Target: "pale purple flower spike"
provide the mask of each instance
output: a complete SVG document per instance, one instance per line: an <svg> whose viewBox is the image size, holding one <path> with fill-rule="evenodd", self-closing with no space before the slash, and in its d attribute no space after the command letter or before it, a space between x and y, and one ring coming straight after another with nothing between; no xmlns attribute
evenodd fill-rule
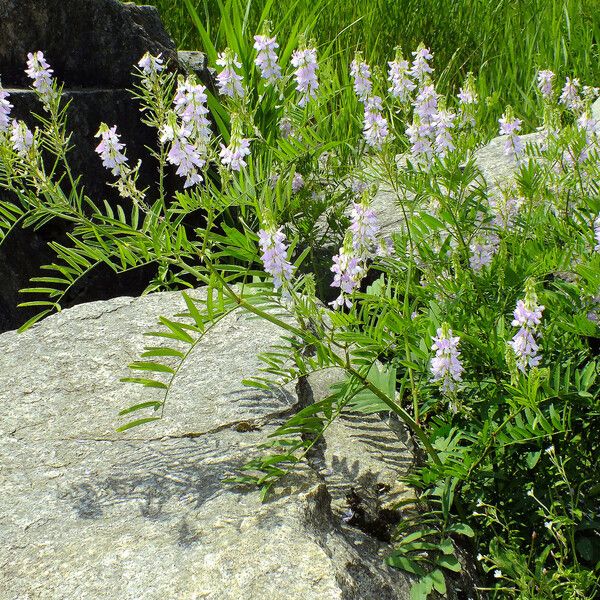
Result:
<svg viewBox="0 0 600 600"><path fill-rule="evenodd" d="M221 72L217 74L216 81L220 93L226 96L233 98L237 97L241 98L245 96L242 77L234 70L242 66L237 56L230 49L226 49L226 51L219 54L216 64L223 67Z"/></svg>
<svg viewBox="0 0 600 600"><path fill-rule="evenodd" d="M349 228L352 233L352 246L357 255L363 257L367 257L374 252L378 244L378 238L380 230L375 210L363 201L359 203L353 203L353 207L351 213L351 224Z"/></svg>
<svg viewBox="0 0 600 600"><path fill-rule="evenodd" d="M291 186L292 190L293 193L297 193L303 188L305 184L303 176L300 173L296 172L293 177Z"/></svg>
<svg viewBox="0 0 600 600"><path fill-rule="evenodd" d="M281 79L281 68L277 61L278 59L275 51L279 46L276 41L276 37L269 37L265 35L257 35L253 37L255 41L254 47L257 52L255 63L261 71L261 76L270 84L274 84Z"/></svg>
<svg viewBox="0 0 600 600"><path fill-rule="evenodd" d="M234 171L240 171L242 167L246 167L247 162L243 159L250 154L250 140L243 138L234 139L232 135L229 146L226 147L221 143L221 150L219 154L222 164Z"/></svg>
<svg viewBox="0 0 600 600"><path fill-rule="evenodd" d="M389 91L392 97L396 98L401 102L406 103L410 101L411 95L417 85L410 79L410 70L408 61L402 59L388 62L389 70L389 80L391 84Z"/></svg>
<svg viewBox="0 0 600 600"><path fill-rule="evenodd" d="M432 59L433 56L428 48L421 44L416 51L412 53L414 58L410 73L413 78L419 82L422 82L426 76L431 74L433 70L430 66L428 61Z"/></svg>
<svg viewBox="0 0 600 600"><path fill-rule="evenodd" d="M316 92L319 86L316 73L318 67L316 49L312 48L308 48L301 50L295 50L291 59L291 63L295 70L296 90L302 94L297 106L303 107L306 106L308 102L316 97Z"/></svg>
<svg viewBox="0 0 600 600"><path fill-rule="evenodd" d="M509 343L515 353L519 370L525 373L528 367L530 368L538 366L542 358L538 353L539 347L536 342L535 338L537 335L536 327L540 325L544 306L538 306L535 297L529 299L526 294L525 302L519 299L514 313L514 318L511 324L516 327L521 327Z"/></svg>
<svg viewBox="0 0 600 600"><path fill-rule="evenodd" d="M582 107L583 103L579 94L579 90L580 84L579 79L576 78L572 79L567 76L559 101L562 104L568 109L575 111L579 110Z"/></svg>
<svg viewBox="0 0 600 600"><path fill-rule="evenodd" d="M8 100L10 94L4 90L0 86L0 132L6 133L10 129L11 123L10 114L13 106Z"/></svg>
<svg viewBox="0 0 600 600"><path fill-rule="evenodd" d="M163 135L163 141L172 140L171 147L167 155L167 161L171 164L178 167L176 172L179 176L187 178L183 188L187 188L202 182L203 178L199 171L206 164L205 151L205 145L201 142L194 143L190 140L191 132L189 126L183 125L174 129L169 128Z"/></svg>
<svg viewBox="0 0 600 600"><path fill-rule="evenodd" d="M28 53L27 68L25 72L32 81L32 86L38 93L46 107L54 97L52 70L45 58L43 52L38 51L33 53Z"/></svg>
<svg viewBox="0 0 600 600"><path fill-rule="evenodd" d="M456 390L458 382L462 381L462 375L464 368L460 360L460 351L458 347L460 340L459 336L452 336L452 330L445 325L437 330L437 335L433 337L433 344L431 349L437 351L431 362L431 370L433 377L432 382L441 382L441 391L444 393L453 392Z"/></svg>
<svg viewBox="0 0 600 600"><path fill-rule="evenodd" d="M334 274L334 279L330 287L340 287L340 294L335 300L329 303L335 308L346 305L348 308L352 308L352 303L348 296L352 294L359 286L364 274L364 270L361 259L342 247L337 255L333 256L333 263L331 270Z"/></svg>
<svg viewBox="0 0 600 600"><path fill-rule="evenodd" d="M358 53L352 62L350 68L351 75L354 80L354 89L358 99L364 102L370 97L372 88L371 76L371 72L368 64L362 60L360 53Z"/></svg>
<svg viewBox="0 0 600 600"><path fill-rule="evenodd" d="M380 150L388 135L388 124L386 119L381 115L382 107L381 97L375 96L366 100L365 106L364 127L364 134L367 145Z"/></svg>
<svg viewBox="0 0 600 600"><path fill-rule="evenodd" d="M507 110L499 120L500 127L499 134L508 136L508 137L505 143L505 154L518 160L523 151L523 143L520 136L518 134L520 130L522 122L521 120L513 116L511 111Z"/></svg>
<svg viewBox="0 0 600 600"><path fill-rule="evenodd" d="M20 156L26 156L33 145L34 141L33 133L29 130L26 124L22 121L13 120L11 127L11 141L14 149Z"/></svg>
<svg viewBox="0 0 600 600"><path fill-rule="evenodd" d="M285 235L281 228L260 229L259 234L259 245L262 252L262 259L265 271L273 277L273 285L276 290L280 288L284 281L289 281L293 272L293 268L287 259L287 247L285 243Z"/></svg>
<svg viewBox="0 0 600 600"><path fill-rule="evenodd" d="M138 66L147 77L152 77L163 71L165 67L163 63L162 54L157 55L159 56L154 56L147 51L142 58L138 61Z"/></svg>
<svg viewBox="0 0 600 600"><path fill-rule="evenodd" d="M116 125L110 128L106 125L102 124L95 137L101 137L101 140L95 150L100 155L104 168L111 169L112 175L119 176L122 172L122 166L127 163L127 157L121 152L126 146L119 141L120 137L116 132Z"/></svg>
<svg viewBox="0 0 600 600"><path fill-rule="evenodd" d="M552 98L553 92L553 82L555 78L555 74L550 70L540 70L537 76L538 84L538 88L544 98L548 100Z"/></svg>

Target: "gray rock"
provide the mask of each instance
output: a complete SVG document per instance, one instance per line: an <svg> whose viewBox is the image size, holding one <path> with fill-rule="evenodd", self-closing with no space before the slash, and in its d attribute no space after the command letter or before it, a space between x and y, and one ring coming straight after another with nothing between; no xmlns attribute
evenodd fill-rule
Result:
<svg viewBox="0 0 600 600"><path fill-rule="evenodd" d="M335 489L311 462L262 505L257 492L227 486L220 480L254 455L256 446L298 405L328 389L281 388L271 393L243 387L239 381L254 374L259 366L255 355L277 342L279 333L272 325L234 312L203 337L175 379L162 420L118 434L118 410L162 395L118 380L132 374L126 364L138 358L143 347L161 340L142 335L155 323L158 314L173 315L185 309L180 293L160 293L136 299L127 298L84 304L50 317L23 334L8 332L0 336L0 573L2 600L30 599L67 600L209 599L220 600L301 599L388 600L409 598L405 575L384 566L382 560L390 546L342 520L330 501ZM327 452L379 480L402 466L394 458L396 447L374 452L352 422L350 434L327 437L327 449L340 442L341 449ZM352 473L340 474L339 486L347 488ZM353 450L350 436L363 439Z"/></svg>
<svg viewBox="0 0 600 600"><path fill-rule="evenodd" d="M506 136L500 136L492 139L489 143L475 150L474 157L490 195L500 194L500 189L510 185L517 170L517 165L515 159L504 154L504 147ZM393 191L387 182L382 182L372 202L373 207L378 217L383 236L399 232L403 227L404 217L399 205L397 193ZM538 144L543 137L538 132L522 136L524 144ZM399 164L402 164L402 157L399 157ZM410 203L411 196L407 198Z"/></svg>
<svg viewBox="0 0 600 600"><path fill-rule="evenodd" d="M477 166L488 188L489 193L493 196L501 193L501 188L510 186L517 169L516 161L511 157L505 155L504 146L507 136L497 136L485 145L476 150L474 156ZM403 221L402 213L398 206L397 195L383 182L372 203L380 222L383 234L388 235L400 231ZM542 142L542 135L540 131L522 136L523 143L535 145ZM592 116L600 122L600 97L592 104Z"/></svg>
<svg viewBox="0 0 600 600"><path fill-rule="evenodd" d="M333 506L337 511L347 512L347 498L349 494L356 494L366 502L373 501L380 508L385 509L397 501L415 496L406 486L398 481L399 475L407 473L414 461L413 446L406 428L392 418L389 413L368 415L345 411L326 431L324 438L322 473L333 500ZM338 368L311 374L308 379L312 392L316 398L325 397L329 392L331 385L341 380L344 374Z"/></svg>
<svg viewBox="0 0 600 600"><path fill-rule="evenodd" d="M0 39L4 40L0 47L0 71L4 85L21 87L29 84L23 71L27 53L36 50L42 50L55 71L56 76L68 87L105 87L112 88L129 87L132 81L130 73L132 64L137 62L147 50L155 54L162 53L164 58L177 63L175 46L165 31L155 7L139 6L114 0L1 0L0 5Z"/></svg>
<svg viewBox="0 0 600 600"><path fill-rule="evenodd" d="M486 145L476 150L475 155L476 164L488 186L488 190L491 195L499 194L501 189L511 184L518 167L517 163L514 157L507 156L504 151L504 146L506 142L507 136L499 136L494 138ZM528 144L536 145L541 143L543 139L543 135L538 132L521 136L524 146Z"/></svg>

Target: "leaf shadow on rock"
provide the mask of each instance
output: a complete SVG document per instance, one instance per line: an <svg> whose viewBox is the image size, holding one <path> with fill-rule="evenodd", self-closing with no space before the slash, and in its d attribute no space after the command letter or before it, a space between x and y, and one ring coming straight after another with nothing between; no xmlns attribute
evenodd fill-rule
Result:
<svg viewBox="0 0 600 600"><path fill-rule="evenodd" d="M207 443L201 438L142 442L144 446L128 443L120 454L118 462L110 466L110 475L90 473L83 479L72 485L64 492L63 497L71 506L80 519L99 519L124 506L128 512L134 504L142 517L153 520L171 520L176 513L199 509L207 502L221 493L234 491L225 488L222 480L228 474L237 470L248 459L247 452L235 455L227 454L227 441L214 438ZM183 510L179 511L177 504L183 505Z"/></svg>

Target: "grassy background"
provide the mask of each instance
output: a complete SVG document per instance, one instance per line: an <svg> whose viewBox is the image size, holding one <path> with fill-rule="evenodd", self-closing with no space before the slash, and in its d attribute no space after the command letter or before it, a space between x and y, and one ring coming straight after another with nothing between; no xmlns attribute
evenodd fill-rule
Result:
<svg viewBox="0 0 600 600"><path fill-rule="evenodd" d="M477 74L480 98L485 100L482 117L484 126L492 133L497 129L497 120L507 103L514 105L528 128L538 125L534 88L536 68L552 68L562 79L566 75L578 76L583 84L600 86L600 0L286 0L249 0L241 3L248 36L254 34L265 5L281 41L299 23L316 23L306 33L322 47L328 46L338 69L347 69L355 50L360 48L371 63L384 68L393 57L395 46L400 45L406 53L415 49L421 39L432 48L439 90L444 93L455 93L467 72L472 71ZM156 5L168 29L181 49L202 49L202 43L189 15L184 0L135 0ZM225 44L218 34L222 0L190 0L213 42L220 50Z"/></svg>

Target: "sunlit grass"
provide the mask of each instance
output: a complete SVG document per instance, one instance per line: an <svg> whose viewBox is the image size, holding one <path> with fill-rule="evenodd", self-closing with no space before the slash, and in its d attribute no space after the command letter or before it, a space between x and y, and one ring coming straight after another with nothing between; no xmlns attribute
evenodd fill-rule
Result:
<svg viewBox="0 0 600 600"><path fill-rule="evenodd" d="M519 107L519 113L529 128L538 124L534 100L535 72L538 67L552 69L561 77L567 74L580 78L582 84L600 85L600 60L598 48L600 25L597 0L441 0L320 0L293 2L266 2L262 0L246 3L242 17L249 35L254 32L266 6L269 19L276 25L281 40L298 24L307 26L311 21L309 14L317 14L316 24L306 32L323 48L329 47L339 70L346 69L355 50L360 49L371 63L384 68L393 55L395 46L399 45L408 53L423 40L435 53L434 63L440 92L455 93L468 71L474 71L478 76L479 93L482 100L482 123L491 132L495 131L497 120L507 103ZM203 49L202 41L187 11L184 0L142 0L157 6L167 27L180 48ZM221 0L192 0L200 19L217 47L226 43L217 37L222 8Z"/></svg>

